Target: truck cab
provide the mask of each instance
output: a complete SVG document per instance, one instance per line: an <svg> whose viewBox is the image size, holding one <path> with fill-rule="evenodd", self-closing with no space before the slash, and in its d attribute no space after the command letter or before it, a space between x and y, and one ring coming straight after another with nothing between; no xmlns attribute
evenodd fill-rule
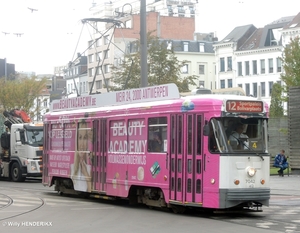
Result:
<svg viewBox="0 0 300 233"><path fill-rule="evenodd" d="M15 123L9 124L10 128L7 127L7 131L1 134L0 165L0 177L9 178L13 181L17 182L24 181L28 177L42 177L42 164L43 142L43 124L23 123L19 122Z"/></svg>

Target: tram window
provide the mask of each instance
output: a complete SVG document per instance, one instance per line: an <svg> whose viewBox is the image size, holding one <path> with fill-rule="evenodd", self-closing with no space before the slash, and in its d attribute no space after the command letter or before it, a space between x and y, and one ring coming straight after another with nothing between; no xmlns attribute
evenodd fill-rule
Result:
<svg viewBox="0 0 300 233"><path fill-rule="evenodd" d="M183 142L183 137L184 139L183 134L184 130L183 129L183 121L182 116L179 116L178 121L178 139L177 143L178 147L178 154L182 154Z"/></svg>
<svg viewBox="0 0 300 233"><path fill-rule="evenodd" d="M188 168L187 169L189 174L193 173L192 172L192 160L190 159L188 159Z"/></svg>
<svg viewBox="0 0 300 233"><path fill-rule="evenodd" d="M174 172L175 172L175 160L173 157L171 160L171 171Z"/></svg>
<svg viewBox="0 0 300 233"><path fill-rule="evenodd" d="M197 160L197 174L201 174L201 160Z"/></svg>
<svg viewBox="0 0 300 233"><path fill-rule="evenodd" d="M60 135L62 135L62 124L52 124L51 127L51 136L52 138L50 148L52 150L63 150L63 141L61 140L61 136L57 136Z"/></svg>
<svg viewBox="0 0 300 233"><path fill-rule="evenodd" d="M202 129L201 124L201 117L199 114L197 117L197 155L200 155L201 153L201 127Z"/></svg>
<svg viewBox="0 0 300 233"><path fill-rule="evenodd" d="M64 133L62 134L66 136L62 138L63 142L63 150L66 151L73 151L75 150L75 146L73 142L75 141L76 129L76 125L73 123L65 123L63 127L63 128Z"/></svg>
<svg viewBox="0 0 300 233"><path fill-rule="evenodd" d="M174 179L176 178L172 177L171 180L171 190L174 191L175 186L174 183Z"/></svg>
<svg viewBox="0 0 300 233"><path fill-rule="evenodd" d="M178 178L177 182L178 180L177 185L177 191L179 191L180 193L181 189L181 178Z"/></svg>
<svg viewBox="0 0 300 233"><path fill-rule="evenodd" d="M197 179L196 184L196 193L201 193L201 180L199 179Z"/></svg>
<svg viewBox="0 0 300 233"><path fill-rule="evenodd" d="M154 118L149 118L148 121L148 151L151 152L166 152L167 150L166 146L167 144L167 118L165 117L156 117Z"/></svg>
<svg viewBox="0 0 300 233"><path fill-rule="evenodd" d="M209 143L209 149L211 152L215 152L217 150L217 146L215 137L212 125L211 123L209 124L210 128Z"/></svg>
<svg viewBox="0 0 300 233"><path fill-rule="evenodd" d="M191 179L188 179L187 182L187 193L191 193Z"/></svg>
<svg viewBox="0 0 300 233"><path fill-rule="evenodd" d="M188 118L188 129L187 133L188 149L187 147L188 151L188 154L192 154L192 132L193 126L192 115L189 115Z"/></svg>
<svg viewBox="0 0 300 233"><path fill-rule="evenodd" d="M176 133L174 132L176 132L175 117L176 116L172 116L171 119L171 136L172 134L171 138L172 136L171 141L171 153L174 154L175 152L175 137L176 139L175 135Z"/></svg>
<svg viewBox="0 0 300 233"><path fill-rule="evenodd" d="M178 170L177 168L179 174L180 173L182 172L182 160L180 159L178 159Z"/></svg>

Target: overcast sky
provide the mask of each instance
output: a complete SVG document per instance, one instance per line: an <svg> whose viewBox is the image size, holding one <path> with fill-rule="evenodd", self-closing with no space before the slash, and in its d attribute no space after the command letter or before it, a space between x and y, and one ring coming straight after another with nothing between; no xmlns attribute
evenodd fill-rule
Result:
<svg viewBox="0 0 300 233"><path fill-rule="evenodd" d="M81 19L90 17L88 9L92 6L92 2L98 3L105 0L14 0L0 0L0 59L6 58L8 63L15 64L16 71L33 72L37 74L52 74L54 67L64 65L73 59L77 52L83 52L87 47L87 42L90 38L91 28L82 26ZM199 13L196 18L196 32L215 32L220 41L235 27L249 24L253 24L257 27L262 27L281 17L295 15L300 12L300 1L296 0L216 0L198 0L198 5ZM83 34L81 39L78 38L83 27ZM13 33L23 33L20 37ZM38 10L32 12L28 7ZM75 49L79 40L79 47ZM6 35L2 32L11 33Z"/></svg>

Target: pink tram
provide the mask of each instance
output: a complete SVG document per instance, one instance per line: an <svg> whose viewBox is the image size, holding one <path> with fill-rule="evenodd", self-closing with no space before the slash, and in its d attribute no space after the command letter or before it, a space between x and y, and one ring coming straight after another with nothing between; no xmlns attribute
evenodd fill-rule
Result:
<svg viewBox="0 0 300 233"><path fill-rule="evenodd" d="M55 186L55 190L61 193L75 194L84 193L95 197L109 199L127 198L133 203L143 203L149 206L172 208L175 212L181 212L186 208L197 207L215 209L232 209L262 211L262 205L269 205L270 194L269 181L270 158L268 152L267 128L268 114L268 107L264 102L251 97L242 96L209 94L180 97L177 87L172 84L158 86L57 100L52 103L50 112L44 115L44 127L43 186ZM237 134L237 125L243 125L242 132Z"/></svg>

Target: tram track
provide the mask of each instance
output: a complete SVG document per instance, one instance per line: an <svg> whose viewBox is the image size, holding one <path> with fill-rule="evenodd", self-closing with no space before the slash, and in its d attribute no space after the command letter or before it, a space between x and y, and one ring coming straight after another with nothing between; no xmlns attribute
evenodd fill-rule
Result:
<svg viewBox="0 0 300 233"><path fill-rule="evenodd" d="M31 207L26 207L26 209L24 210L18 208L15 210L13 210L15 201L18 201L18 198L15 198L11 196L1 193L0 194L1 201L2 199L3 201L2 197L7 200L7 202L2 204L0 204L0 221L8 220L11 219L24 215L31 213L40 209L45 205L45 201L41 198L39 197L35 197L36 199L35 201L41 203L37 203L35 206ZM17 212L18 213L12 214L10 214L10 210Z"/></svg>
<svg viewBox="0 0 300 233"><path fill-rule="evenodd" d="M7 195L5 194L0 194L0 200L4 202L4 201L2 200L7 199L7 203L0 203L0 210L4 209L10 206L11 204L12 206L13 200L13 199Z"/></svg>

